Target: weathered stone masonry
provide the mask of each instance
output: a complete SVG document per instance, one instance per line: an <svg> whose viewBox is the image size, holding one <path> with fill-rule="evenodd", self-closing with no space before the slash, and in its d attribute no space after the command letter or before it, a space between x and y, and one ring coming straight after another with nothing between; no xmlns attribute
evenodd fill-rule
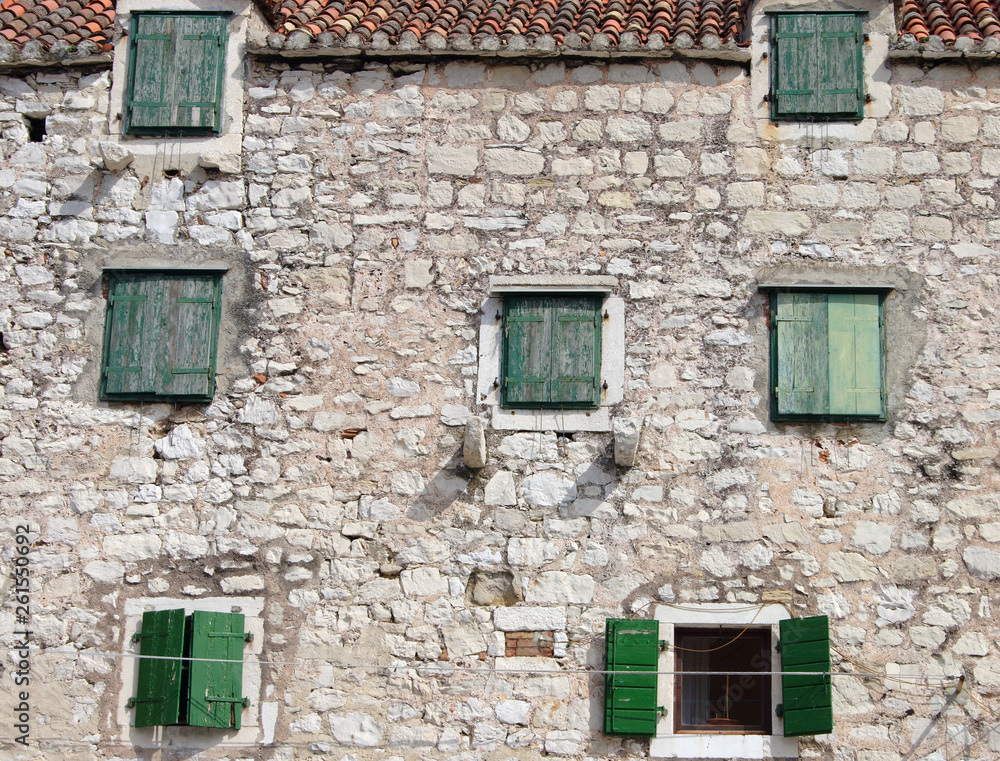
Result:
<svg viewBox="0 0 1000 761"><path fill-rule="evenodd" d="M999 418L996 180L1000 173L1000 95L991 63L890 62L891 108L860 141L817 124L802 137L775 140L752 113L747 70L739 65L674 60L621 63L369 62L355 72L333 63L253 59L248 82L241 172L201 169L166 178L175 141L164 140L161 164L148 174L103 168L109 77L106 71L40 71L1 77L3 294L0 501L7 522L35 525L33 628L38 645L77 655L35 655L33 693L37 746L22 757L144 758L118 720L128 692L118 659L93 653L125 651L125 601L147 598L262 597L261 684L247 715L273 715L273 744L205 750L204 758L497 759L643 757L645 743L601 735L601 679L571 672L601 666L604 619L667 603L783 601L798 612L829 614L838 651L882 674L966 676L968 690L933 724L949 693L938 685L834 679L836 732L800 742L802 758L894 761L915 745L918 758L988 758L999 747L993 730L1000 666L993 625L1000 571L996 422ZM475 395L478 314L492 275L613 274L626 304L626 399L615 414L645 418L638 461L632 469L614 466L610 434L488 432L489 462L481 471L465 469L460 451L466 420L486 412ZM881 425L774 425L767 411L768 345L762 281L804 273L837 281L894 283L888 302L889 421ZM101 271L123 261L227 262L226 355L214 404L189 407L101 403L95 393L104 311ZM510 654L523 633L551 632L551 657ZM46 118L45 141L30 143L25 116Z"/></svg>

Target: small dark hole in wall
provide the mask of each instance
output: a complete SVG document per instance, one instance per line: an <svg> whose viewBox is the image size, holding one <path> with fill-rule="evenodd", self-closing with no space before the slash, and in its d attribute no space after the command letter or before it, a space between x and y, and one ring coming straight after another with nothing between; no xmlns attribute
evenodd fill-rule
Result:
<svg viewBox="0 0 1000 761"><path fill-rule="evenodd" d="M29 138L31 142L43 142L46 132L46 126L44 117L39 118L27 117L27 121L29 133Z"/></svg>
<svg viewBox="0 0 1000 761"><path fill-rule="evenodd" d="M164 175L169 178L179 177L180 173L180 170L175 168L173 169L168 169L164 170Z"/></svg>

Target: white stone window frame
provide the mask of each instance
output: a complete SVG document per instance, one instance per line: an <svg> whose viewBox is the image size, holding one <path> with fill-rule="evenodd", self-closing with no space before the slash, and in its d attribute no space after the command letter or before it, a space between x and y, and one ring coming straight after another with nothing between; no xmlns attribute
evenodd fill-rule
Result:
<svg viewBox="0 0 1000 761"><path fill-rule="evenodd" d="M490 278L490 293L483 303L480 320L477 402L489 408L493 429L510 431L611 432L611 408L623 401L625 357L625 300L615 295L619 284L614 276L496 276ZM504 296L532 293L557 295L602 294L603 298L600 309L604 320L601 334L600 405L593 410L505 409L501 406L500 387L502 368Z"/></svg>
<svg viewBox="0 0 1000 761"><path fill-rule="evenodd" d="M772 674L771 685L772 735L757 734L675 733L675 683L676 659L673 647L675 629L732 627L741 629L749 626L756 630L771 629L771 672L780 671L779 638L779 622L793 617L782 604L749 605L744 603L706 603L675 606L657 605L653 616L659 623L659 640L667 642L667 647L659 653L658 705L667 708L667 713L658 720L656 736L651 739L649 757L654 758L712 759L799 759L798 739L783 737L783 718L774 715L774 708L782 702L781 678Z"/></svg>
<svg viewBox="0 0 1000 761"><path fill-rule="evenodd" d="M834 10L810 0L762 0L753 7L751 23L751 82L751 102L759 137L777 143L814 140L823 147L832 139L867 142L872 140L879 120L890 116L892 107L892 94L886 65L889 55L889 46L896 33L895 19L890 5L887 13L885 5L871 0L855 0L842 10L865 12L863 28L868 40L863 43L863 71L864 91L869 100L864 109L864 117L860 122L822 121L771 121L770 105L765 99L770 91L772 46L770 12L805 13Z"/></svg>
<svg viewBox="0 0 1000 761"><path fill-rule="evenodd" d="M250 0L214 0L210 3L196 0L117 0L116 28L123 34L116 35L109 109L109 138L134 155L139 175L155 170L173 170L190 171L209 152L241 156L243 138L246 42L252 8ZM224 69L221 130L218 134L157 137L131 135L123 132L128 83L129 47L129 34L132 27L131 14L150 11L193 12L230 12Z"/></svg>
<svg viewBox="0 0 1000 761"><path fill-rule="evenodd" d="M243 747L270 743L273 739L277 715L278 702L264 702L262 691L262 669L259 663L264 641L263 598L238 597L198 598L140 598L125 601L122 651L128 655L122 659L122 689L119 695L116 718L121 741L140 748L165 748L198 751L214 748ZM140 627L143 612L176 609L183 608L187 617L194 611L244 613L246 629L253 637L244 650L243 675L243 695L249 699L249 706L243 710L239 731L187 726L133 727L134 709L127 707L128 699L136 695L140 643L131 639Z"/></svg>

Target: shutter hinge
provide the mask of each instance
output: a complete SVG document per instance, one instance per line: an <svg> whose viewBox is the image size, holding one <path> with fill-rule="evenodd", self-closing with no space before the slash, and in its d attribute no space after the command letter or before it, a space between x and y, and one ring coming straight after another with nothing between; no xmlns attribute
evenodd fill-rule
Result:
<svg viewBox="0 0 1000 761"><path fill-rule="evenodd" d="M765 103L769 103L771 99L769 94L765 94L763 97L763 102Z"/></svg>
<svg viewBox="0 0 1000 761"><path fill-rule="evenodd" d="M656 707L656 712L658 716L663 717L667 715L668 711L667 707L661 706Z"/></svg>
<svg viewBox="0 0 1000 761"><path fill-rule="evenodd" d="M775 715L779 718L783 718L785 711L783 703L780 703L775 706Z"/></svg>
<svg viewBox="0 0 1000 761"><path fill-rule="evenodd" d="M249 701L247 697L236 698L217 696L206 695L205 700L210 703L214 702L233 703L238 703L245 707L249 706Z"/></svg>

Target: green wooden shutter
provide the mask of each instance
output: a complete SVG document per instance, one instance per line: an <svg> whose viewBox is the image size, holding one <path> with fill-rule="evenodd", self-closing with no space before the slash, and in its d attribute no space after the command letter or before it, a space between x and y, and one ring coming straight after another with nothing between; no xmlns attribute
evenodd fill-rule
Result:
<svg viewBox="0 0 1000 761"><path fill-rule="evenodd" d="M130 277L120 277L112 275L110 279L106 323L104 357L102 372L102 382L105 394L136 394L152 391L151 387L145 386L141 375L142 364L145 303L148 297L140 281Z"/></svg>
<svg viewBox="0 0 1000 761"><path fill-rule="evenodd" d="M859 119L863 117L863 45L862 16L852 13L791 13L772 16L771 116L776 119Z"/></svg>
<svg viewBox="0 0 1000 761"><path fill-rule="evenodd" d="M818 51L818 99L816 111L823 114L862 117L863 85L863 71L861 18L855 14L821 14L817 17L819 26Z"/></svg>
<svg viewBox="0 0 1000 761"><path fill-rule="evenodd" d="M812 415L827 414L829 405L828 372L827 306L825 294L809 293L776 293L773 299L774 341L774 388L775 410L779 416Z"/></svg>
<svg viewBox="0 0 1000 761"><path fill-rule="evenodd" d="M833 729L832 694L831 690L829 621L826 615L808 618L784 620L780 622L780 649L782 669L782 684L784 727L784 737L832 733ZM820 674L797 675L793 672L824 672Z"/></svg>
<svg viewBox="0 0 1000 761"><path fill-rule="evenodd" d="M777 14L772 18L773 30L773 49L772 86L773 112L775 116L810 115L817 110L818 62L816 57L818 28L816 14Z"/></svg>
<svg viewBox="0 0 1000 761"><path fill-rule="evenodd" d="M575 297L566 296L555 300L552 324L552 358L550 389L548 401L554 405L576 407L587 406L596 408L599 404L599 394L601 337L600 298L591 296Z"/></svg>
<svg viewBox="0 0 1000 761"><path fill-rule="evenodd" d="M880 309L880 298L878 294L830 294L828 298L830 414L837 415L882 416L882 363Z"/></svg>
<svg viewBox="0 0 1000 761"><path fill-rule="evenodd" d="M249 636L244 629L244 614L195 611L191 617L190 695L187 712L187 725L222 728L240 729L242 709L249 703L242 694L243 648Z"/></svg>
<svg viewBox="0 0 1000 761"><path fill-rule="evenodd" d="M552 298L524 297L511 296L504 300L504 367L503 396L505 405L527 407L543 405L547 400L548 385L552 351L551 321Z"/></svg>
<svg viewBox="0 0 1000 761"><path fill-rule="evenodd" d="M127 107L128 131L149 134L220 131L221 127L221 106L224 77L225 46L227 34L227 15L211 14L133 13L129 90Z"/></svg>
<svg viewBox="0 0 1000 761"><path fill-rule="evenodd" d="M182 666L181 657L184 651L185 623L184 609L149 611L143 613L141 629L132 638L140 642L140 657L138 661L137 695L129 700L129 706L135 708L134 726L139 727L172 725L179 723L181 706ZM146 658L142 656L159 656L155 658Z"/></svg>
<svg viewBox="0 0 1000 761"><path fill-rule="evenodd" d="M605 706L604 733L644 736L655 736L659 712L657 704L657 674L659 654L659 622L650 620L608 619L606 623L606 671L611 672L605 675Z"/></svg>
<svg viewBox="0 0 1000 761"><path fill-rule="evenodd" d="M214 391L214 367L221 302L221 283L218 278L191 276L172 279L169 290L170 300L166 330L171 340L162 342L165 355L159 394L171 396L211 398Z"/></svg>

